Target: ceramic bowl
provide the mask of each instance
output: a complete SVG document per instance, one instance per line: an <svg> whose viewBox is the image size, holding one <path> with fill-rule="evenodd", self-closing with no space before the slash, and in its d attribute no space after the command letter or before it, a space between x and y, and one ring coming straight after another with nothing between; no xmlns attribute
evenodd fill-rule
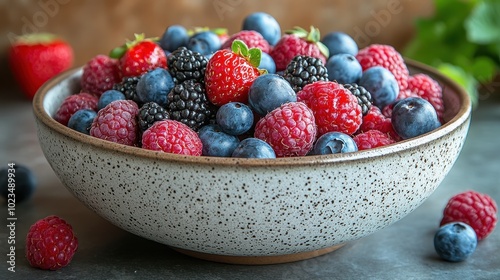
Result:
<svg viewBox="0 0 500 280"><path fill-rule="evenodd" d="M139 236L165 244L181 252L200 258L221 262L251 264L278 263L300 260L330 252L346 243L366 236L399 220L415 209L432 194L452 167L460 152L467 134L470 118L470 101L465 91L454 83L426 66L408 60L409 67L413 73L426 73L437 79L444 89L445 123L439 129L424 135L384 147L347 154L270 159L251 159L181 156L121 145L78 133L56 122L52 117L66 96L79 91L81 68L68 71L46 83L39 91L34 100L34 109L40 145L50 165L62 182L81 202L114 225Z"/></svg>

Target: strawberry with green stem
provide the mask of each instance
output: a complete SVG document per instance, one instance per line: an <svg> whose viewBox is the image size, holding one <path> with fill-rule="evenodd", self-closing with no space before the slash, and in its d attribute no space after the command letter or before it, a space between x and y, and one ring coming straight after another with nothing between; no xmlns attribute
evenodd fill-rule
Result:
<svg viewBox="0 0 500 280"><path fill-rule="evenodd" d="M156 42L157 38L145 38L145 34L135 34L135 40L127 42L123 45L112 50L110 54L110 57L119 59L120 65L120 69L122 77L130 77L139 76L151 70L158 68L167 68L166 56L165 53Z"/></svg>
<svg viewBox="0 0 500 280"><path fill-rule="evenodd" d="M235 40L232 44L231 50L223 49L216 52L214 54L207 64L205 75L205 83L207 95L210 102L217 106L221 106L230 102L237 102L248 103L248 92L251 85L255 79L266 71L257 68L260 63L262 52L259 48L248 49L245 43L240 40Z"/></svg>
<svg viewBox="0 0 500 280"><path fill-rule="evenodd" d="M276 64L276 70L279 71L285 70L288 64L295 56L300 55L315 57L321 60L325 65L327 59L329 56L329 50L324 44L320 42L320 30L312 26L311 27L309 32L300 27L295 27L294 29L286 31L284 36L280 39L273 49L270 54Z"/></svg>
<svg viewBox="0 0 500 280"><path fill-rule="evenodd" d="M18 37L11 47L9 53L9 64L14 77L26 96L30 99L32 99L39 87L52 77L68 69L73 65L74 57L74 53L72 47L66 42L54 34L44 33L35 33Z"/></svg>

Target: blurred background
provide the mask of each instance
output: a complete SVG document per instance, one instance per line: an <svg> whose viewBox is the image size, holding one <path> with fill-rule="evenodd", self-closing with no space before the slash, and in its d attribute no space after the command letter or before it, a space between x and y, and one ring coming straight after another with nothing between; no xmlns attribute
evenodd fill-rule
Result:
<svg viewBox="0 0 500 280"><path fill-rule="evenodd" d="M48 32L60 35L71 44L75 52L75 66L80 66L97 54L108 54L111 49L124 43L126 39L132 39L134 33L144 33L149 37L160 36L169 25L180 24L187 28L200 27L223 27L228 29L230 34L240 30L244 17L252 12L263 11L273 15L281 25L283 31L298 25L307 29L311 25L318 27L323 34L333 31L342 31L352 36L361 47L374 43L390 44L401 50L411 38L414 32L414 22L417 18L432 15L434 6L432 0L413 1L409 0L310 0L306 1L264 0L185 0L169 1L147 0L112 0L108 1L90 0L0 0L0 75L3 87L15 86L7 66L6 51L15 36L35 32Z"/></svg>

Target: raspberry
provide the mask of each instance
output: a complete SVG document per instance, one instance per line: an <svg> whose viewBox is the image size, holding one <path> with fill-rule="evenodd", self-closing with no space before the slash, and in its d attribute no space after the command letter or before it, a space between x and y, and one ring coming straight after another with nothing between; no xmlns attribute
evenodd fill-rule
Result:
<svg viewBox="0 0 500 280"><path fill-rule="evenodd" d="M380 110L377 106L372 106L369 110L367 114L363 118L363 120L359 130L360 132L364 132L372 130L377 130L389 135L393 140L398 141L402 138L395 132L391 122L391 118L386 117Z"/></svg>
<svg viewBox="0 0 500 280"><path fill-rule="evenodd" d="M197 133L181 122L173 120L162 120L155 123L143 133L142 140L142 147L146 149L171 153L187 155L200 156L202 153L202 143Z"/></svg>
<svg viewBox="0 0 500 280"><path fill-rule="evenodd" d="M26 240L26 257L31 266L46 270L56 270L68 265L72 259L78 247L78 240L73 231L72 227L64 220L56 216L49 216L38 221L30 227Z"/></svg>
<svg viewBox="0 0 500 280"><path fill-rule="evenodd" d="M305 156L313 146L317 133L317 129L315 123L315 118L312 111L303 102L290 102L284 104L270 112L264 117L258 121L255 128L254 137L262 140L268 143L273 149L278 157Z"/></svg>
<svg viewBox="0 0 500 280"><path fill-rule="evenodd" d="M322 51L322 49L327 48L319 42L319 30L311 26L311 31L309 32L299 27L286 32L287 34L283 35L269 53L275 62L276 66L276 71L280 71L285 70L287 66L295 56L300 55L315 57L321 60L324 65L326 65L328 54Z"/></svg>
<svg viewBox="0 0 500 280"><path fill-rule="evenodd" d="M363 71L374 66L381 66L389 70L395 77L398 83L400 90L401 91L405 90L408 85L409 71L400 53L394 49L394 47L387 45L376 44L372 44L360 50L356 56L357 59L360 63L363 69Z"/></svg>
<svg viewBox="0 0 500 280"><path fill-rule="evenodd" d="M382 109L382 113L385 117L390 118L392 117L392 113L393 109L395 103L391 103L393 104L390 104L386 106Z"/></svg>
<svg viewBox="0 0 500 280"><path fill-rule="evenodd" d="M440 223L441 226L451 222L463 222L471 226L476 233L478 240L481 240L487 237L495 228L497 220L497 206L494 200L490 196L473 191L465 191L467 192L460 193L450 198L443 212L443 217Z"/></svg>
<svg viewBox="0 0 500 280"><path fill-rule="evenodd" d="M409 77L408 82L408 88L407 88L411 95L422 98L428 101L432 104L435 109L439 119L442 119L444 112L444 106L442 93L442 89L438 82L433 79L429 76L425 74L420 73Z"/></svg>
<svg viewBox="0 0 500 280"><path fill-rule="evenodd" d="M362 120L362 111L361 107L358 103L357 99L349 90L345 89L342 85L335 82L327 81L319 81L306 85L302 91L297 92L297 100L305 103L314 113L318 130L318 137L328 132L340 132L351 135L357 131L361 124Z"/></svg>
<svg viewBox="0 0 500 280"><path fill-rule="evenodd" d="M371 130L364 132L357 135L353 138L356 143L358 147L358 150L364 150L373 148L380 147L394 143L395 143L395 140L394 140L387 134L377 130Z"/></svg>
<svg viewBox="0 0 500 280"><path fill-rule="evenodd" d="M136 145L138 138L138 128L137 117L139 109L137 104L133 101L129 100L118 100L112 102L98 112L96 117L93 122L90 129L90 135L105 140L131 146Z"/></svg>
<svg viewBox="0 0 500 280"><path fill-rule="evenodd" d="M404 90L399 92L398 97L397 95L397 100L399 100L411 97L419 97L418 94L415 93L411 90L407 88L407 89Z"/></svg>
<svg viewBox="0 0 500 280"><path fill-rule="evenodd" d="M83 91L91 93L99 96L105 91L113 88L113 85L120 82L120 74L118 60L109 57L105 55L97 55L85 64L82 75L81 80L81 86Z"/></svg>
<svg viewBox="0 0 500 280"><path fill-rule="evenodd" d="M79 93L77 94L71 95L65 98L63 102L56 113L54 119L64 125L68 125L67 124L70 118L76 111L83 109L88 109L92 110L97 111L97 107L98 99L97 97L91 94L87 93Z"/></svg>
<svg viewBox="0 0 500 280"><path fill-rule="evenodd" d="M269 53L271 49L271 47L261 34L256 31L252 30L242 30L232 35L229 39L225 41L221 48L222 49L231 49L231 46L234 40L240 40L244 42L249 48L259 48L262 52Z"/></svg>

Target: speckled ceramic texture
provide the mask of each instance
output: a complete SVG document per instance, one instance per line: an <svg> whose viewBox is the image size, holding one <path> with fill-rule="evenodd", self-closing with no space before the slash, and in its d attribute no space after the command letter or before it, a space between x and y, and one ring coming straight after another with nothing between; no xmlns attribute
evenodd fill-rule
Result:
<svg viewBox="0 0 500 280"><path fill-rule="evenodd" d="M465 92L447 79L440 77L430 69L408 61L414 72L425 72L436 77L444 88L447 123L434 132L406 141L380 148L348 154L265 160L182 156L150 151L109 142L78 133L57 123L51 117L66 96L77 91L81 69L76 69L56 78L44 86L34 99L34 107L40 143L46 158L61 181L83 203L110 222L134 234L177 248L208 254L231 256L277 256L319 250L361 238L399 220L419 206L439 185L450 169L458 156L467 134L470 116L470 102Z"/></svg>

